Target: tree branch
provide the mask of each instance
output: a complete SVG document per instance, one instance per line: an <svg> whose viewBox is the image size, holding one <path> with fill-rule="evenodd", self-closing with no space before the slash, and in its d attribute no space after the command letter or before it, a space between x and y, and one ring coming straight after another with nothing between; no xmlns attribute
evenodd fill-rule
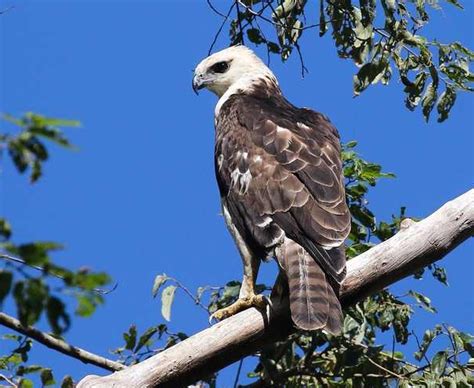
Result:
<svg viewBox="0 0 474 388"><path fill-rule="evenodd" d="M121 387L180 387L204 377L258 350L265 344L273 342L288 335L293 329L290 322L287 301L274 303L274 309L267 315L253 308L242 312L198 333L168 349L138 364L105 377L88 376L78 383L77 388ZM423 221L410 224L393 237L348 262L348 274L341 291L341 302L346 307L387 286L442 258L462 242L474 234L474 189L447 203Z"/></svg>
<svg viewBox="0 0 474 388"><path fill-rule="evenodd" d="M37 341L50 348L86 363L92 364L110 371L118 371L124 369L124 365L89 352L80 348L71 345L62 340L56 338L31 326L23 326L20 321L6 314L0 312L0 324L29 337Z"/></svg>

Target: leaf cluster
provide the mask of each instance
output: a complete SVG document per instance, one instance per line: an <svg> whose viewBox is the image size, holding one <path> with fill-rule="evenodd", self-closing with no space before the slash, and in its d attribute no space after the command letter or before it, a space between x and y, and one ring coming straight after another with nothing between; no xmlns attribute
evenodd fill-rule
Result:
<svg viewBox="0 0 474 388"><path fill-rule="evenodd" d="M21 244L15 244L10 239L11 233L10 231L8 239L0 242L0 257L4 262L3 269L0 269L0 305L2 305L7 297L11 296L16 306L18 318L23 325L33 325L39 321L44 313L50 326L52 333L59 336L66 332L70 328L71 317L66 307L66 302L62 299L73 297L77 304L74 314L84 317L91 316L98 305L102 304L104 291L100 288L110 283L110 277L104 272L93 272L86 268L74 271L54 263L51 257L51 253L63 248L60 244L47 241L39 241Z"/></svg>
<svg viewBox="0 0 474 388"><path fill-rule="evenodd" d="M74 149L74 147L68 140L63 133L58 127L78 127L80 124L76 121L50 118L29 112L20 118L16 118L10 115L3 115L3 119L14 126L15 130L13 134L5 132L0 134L0 154L6 150L19 173L24 173L29 170L30 174L29 178L32 183L36 182L41 176L43 172L43 164L49 159L49 153L44 142L50 142L69 149Z"/></svg>
<svg viewBox="0 0 474 388"><path fill-rule="evenodd" d="M318 0L247 0L233 2L228 12L236 14L230 25L230 44L243 44L247 40L257 45L265 45L268 55L277 54L285 62L296 48L299 57L303 76L306 70L299 41L304 33L311 33L316 29L321 37L330 32L340 58L352 60L359 69L353 78L353 89L356 97L371 85L379 83L389 84L395 70L403 87L406 108L413 110L419 105L427 122L432 112L436 108L439 123L447 119L459 92L473 91L474 74L469 70L474 57L474 53L460 42L442 43L436 40L430 40L421 33L429 22L433 12L441 12L441 0ZM462 10L462 4L456 0L442 1ZM307 17L306 13L318 13L317 17Z"/></svg>
<svg viewBox="0 0 474 388"><path fill-rule="evenodd" d="M6 376L0 374L0 383L3 379L10 387L12 383L19 388L34 388L33 376L37 376L43 387L58 386L53 373L50 368L35 364L26 365L29 360L29 352L33 346L33 341L25 336L14 334L7 334L1 337L2 340L9 343L14 343L13 348L9 353L0 357L0 369L10 376L9 381L6 380ZM65 376L60 383L60 388L73 388L74 385L71 376Z"/></svg>
<svg viewBox="0 0 474 388"><path fill-rule="evenodd" d="M52 254L65 248L60 244L52 241L38 241L22 243L14 243L12 227L8 219L0 218L0 307L4 308L9 298L16 309L16 314L22 325L33 325L45 319L53 336L62 337L71 326L72 315L68 307L71 298L76 301L75 316L87 317L92 315L97 307L103 303L105 291L101 288L110 283L110 278L105 272L94 272L87 268L72 270L56 263L53 259ZM74 148L59 127L80 125L76 121L48 118L37 114L27 113L20 120L9 115L4 115L5 122L14 129L10 132L0 132L0 154L6 151L17 171L23 173L29 170L30 183L36 182L42 177L43 163L50 157L47 148L48 143L55 143L70 150ZM0 370L5 371L4 375L20 387L33 387L33 380L28 376L37 375L43 386L56 385L53 373L48 367L37 365L28 365L28 352L32 349L33 341L25 336L8 334L2 338L6 341L17 341L17 346L8 354L0 357ZM73 387L72 378L67 376L61 383L61 387ZM7 160L1 158L2 164Z"/></svg>
<svg viewBox="0 0 474 388"><path fill-rule="evenodd" d="M112 353L119 357L118 361L126 365L132 365L142 361L174 345L179 342L184 340L189 337L185 333L181 332L174 333L169 331L167 324L159 324L159 325L148 327L140 336L135 325L131 325L127 331L123 333L124 345L113 350Z"/></svg>

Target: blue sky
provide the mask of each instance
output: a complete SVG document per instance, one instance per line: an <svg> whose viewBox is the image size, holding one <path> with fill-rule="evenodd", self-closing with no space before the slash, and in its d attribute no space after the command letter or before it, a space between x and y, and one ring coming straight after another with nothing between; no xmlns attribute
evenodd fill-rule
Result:
<svg viewBox="0 0 474 388"><path fill-rule="evenodd" d="M213 166L213 112L216 98L208 92L196 97L191 88L192 69L206 54L221 20L201 1L0 1L0 10L13 3L16 7L0 17L1 45L0 111L18 115L30 110L49 116L81 120L83 127L66 131L80 151L73 153L54 148L43 179L33 187L7 163L0 174L0 213L12 221L15 241L52 240L66 244L66 251L55 256L59 263L76 268L84 265L109 272L119 286L91 319L76 319L67 337L71 343L101 354L122 344L121 334L133 322L141 329L162 322L159 301L150 297L154 276L164 272L175 277L192 289L202 285L221 285L230 280L241 278L241 261L221 217ZM403 105L403 94L396 78L389 87L375 86L354 100L352 90L353 63L338 59L330 37L319 39L316 32L308 31L302 39L306 65L311 72L302 80L297 56L282 64L276 57L270 62L285 94L295 105L309 106L328 115L339 130L343 141L359 140L359 152L368 160L382 164L385 170L396 173L397 179L383 181L369 194L370 204L379 219L387 219L405 205L410 216L423 217L473 186L474 166L472 155L474 118L472 95L460 94L448 122L425 124L420 112L410 113ZM392 288L400 295L412 287L430 296L439 313L434 315L419 311L411 326L419 333L441 321L472 332L474 304L472 295L473 243L469 240L440 263L448 269L449 288L427 276L422 280L405 279ZM466 0L464 13L446 5L444 11L435 13L429 33L443 41L460 40L473 47L472 23L474 4ZM193 333L207 326L207 316L179 293L172 311L171 330ZM104 371L70 360L36 344L33 362L51 365L59 376L69 373L76 377ZM276 268L273 262L263 267L261 279L271 283ZM225 371L219 386L231 387L235 367ZM215 46L222 49L228 45L225 33ZM224 10L226 2L215 1L216 6Z"/></svg>

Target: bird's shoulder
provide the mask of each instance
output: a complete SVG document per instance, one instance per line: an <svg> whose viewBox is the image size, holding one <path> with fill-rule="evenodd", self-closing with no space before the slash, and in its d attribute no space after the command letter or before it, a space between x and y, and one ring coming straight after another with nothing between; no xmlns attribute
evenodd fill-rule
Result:
<svg viewBox="0 0 474 388"><path fill-rule="evenodd" d="M267 133L272 126L283 128L300 137L302 141L309 140L321 143L329 141L339 150L339 134L336 128L327 116L310 108L299 108L292 104L280 93L269 93L262 88L250 94L246 93L237 93L230 96L222 106L216 120L216 127L218 131L227 132L231 130L237 131L245 129L254 133Z"/></svg>

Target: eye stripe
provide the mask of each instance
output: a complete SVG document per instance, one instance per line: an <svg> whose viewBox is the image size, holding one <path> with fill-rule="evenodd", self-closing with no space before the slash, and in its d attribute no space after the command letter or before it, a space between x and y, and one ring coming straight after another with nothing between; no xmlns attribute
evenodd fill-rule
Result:
<svg viewBox="0 0 474 388"><path fill-rule="evenodd" d="M215 73L223 73L227 71L229 67L229 65L227 62L223 61L222 62L218 62L211 66L211 71Z"/></svg>

